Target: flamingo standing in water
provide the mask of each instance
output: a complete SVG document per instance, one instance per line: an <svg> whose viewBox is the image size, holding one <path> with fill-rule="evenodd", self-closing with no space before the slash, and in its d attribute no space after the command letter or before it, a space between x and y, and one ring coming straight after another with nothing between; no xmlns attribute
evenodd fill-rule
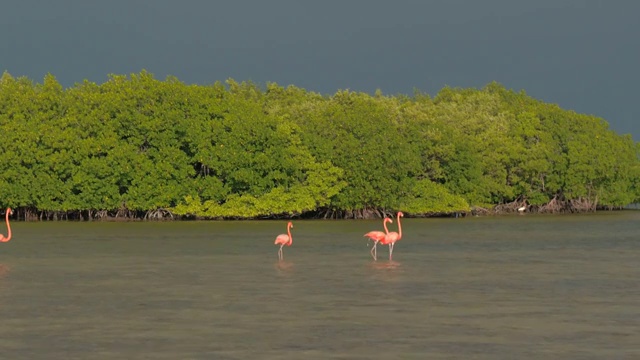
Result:
<svg viewBox="0 0 640 360"><path fill-rule="evenodd" d="M287 233L289 234L282 234L278 235L274 243L276 245L280 245L279 251L278 252L279 260L282 261L283 259L283 246L291 246L292 242L292 236L290 230L293 226L292 222L290 221L287 225Z"/></svg>
<svg viewBox="0 0 640 360"><path fill-rule="evenodd" d="M387 222L393 223L392 219L385 217L383 221L383 225L385 232L379 231L371 231L363 235L367 237L373 241L374 241L374 244L371 250L371 254L374 260L377 260L377 245L379 241L382 241L389 232L387 226Z"/></svg>
<svg viewBox="0 0 640 360"><path fill-rule="evenodd" d="M398 212L397 215L398 232L390 232L386 235L384 239L379 242L384 245L389 245L389 259L391 262L392 258L392 255L394 244L402 238L402 232L400 218L404 216L403 212Z"/></svg>
<svg viewBox="0 0 640 360"><path fill-rule="evenodd" d="M0 242L7 242L11 240L12 234L9 222L9 215L11 215L13 211L12 210L11 208L7 208L6 211L6 222L8 233L6 237L2 234L0 234Z"/></svg>

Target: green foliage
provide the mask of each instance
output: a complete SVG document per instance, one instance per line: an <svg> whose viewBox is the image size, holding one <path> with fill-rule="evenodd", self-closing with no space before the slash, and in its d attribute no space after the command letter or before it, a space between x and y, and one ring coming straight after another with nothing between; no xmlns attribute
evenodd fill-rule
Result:
<svg viewBox="0 0 640 360"><path fill-rule="evenodd" d="M263 91L257 84L230 79L207 86L187 85L170 76L162 82L145 71L128 76L112 75L101 85L85 81L65 90L50 73L39 85L26 78L15 78L5 72L0 78L0 126L5 144L0 150L0 193L4 205L36 211L75 213L90 210L146 212L162 208L177 214L209 218L244 218L290 216L325 210L401 210L414 215L466 212L473 206L489 206L523 199L536 206L554 199L584 199L602 206L621 206L640 200L640 146L629 137L613 133L604 120L562 109L492 83L481 89L444 88L433 98L417 91L413 96L386 96L379 90L372 95L344 90L326 97L291 85L285 88L270 82Z"/></svg>
<svg viewBox="0 0 640 360"><path fill-rule="evenodd" d="M460 196L452 194L443 185L435 183L429 180L425 179L416 182L415 186L403 202L401 207L405 212L413 214L445 214L459 212L466 212L470 211L470 207L466 201Z"/></svg>
<svg viewBox="0 0 640 360"><path fill-rule="evenodd" d="M305 174L303 181L289 188L282 186L273 188L268 192L257 196L247 193L229 195L224 203L211 200L201 202L200 197L187 196L184 202L173 209L176 214L183 215L193 215L212 218L225 217L238 217L242 218L263 217L286 214L292 215L314 210L319 207L327 206L332 196L337 195L344 185L340 180L343 171L327 162L323 163L312 163L308 168L302 169Z"/></svg>

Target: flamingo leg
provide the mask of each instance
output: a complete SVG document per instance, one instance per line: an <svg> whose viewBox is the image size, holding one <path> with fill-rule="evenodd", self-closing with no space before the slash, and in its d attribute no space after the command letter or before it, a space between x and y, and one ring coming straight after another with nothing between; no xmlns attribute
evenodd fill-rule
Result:
<svg viewBox="0 0 640 360"><path fill-rule="evenodd" d="M374 241L374 242L373 246L371 250L371 254L374 260L377 260L377 242Z"/></svg>
<svg viewBox="0 0 640 360"><path fill-rule="evenodd" d="M281 245L278 252L279 259L280 261L283 260L283 245Z"/></svg>
<svg viewBox="0 0 640 360"><path fill-rule="evenodd" d="M389 243L389 259L391 262L392 258L392 255L394 244L395 243L391 243L390 245Z"/></svg>

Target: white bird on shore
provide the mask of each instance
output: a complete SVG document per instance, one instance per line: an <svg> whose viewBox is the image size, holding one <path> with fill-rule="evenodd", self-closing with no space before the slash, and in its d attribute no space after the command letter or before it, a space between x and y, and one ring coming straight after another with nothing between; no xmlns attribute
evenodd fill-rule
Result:
<svg viewBox="0 0 640 360"><path fill-rule="evenodd" d="M527 206L525 205L524 205L516 210L519 212L523 212L525 211Z"/></svg>

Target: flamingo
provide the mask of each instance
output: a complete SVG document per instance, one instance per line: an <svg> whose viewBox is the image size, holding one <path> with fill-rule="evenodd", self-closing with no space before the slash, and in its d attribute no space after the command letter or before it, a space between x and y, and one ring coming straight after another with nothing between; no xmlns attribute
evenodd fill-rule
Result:
<svg viewBox="0 0 640 360"><path fill-rule="evenodd" d="M374 241L374 244L371 250L371 254L374 260L377 260L377 243L385 238L386 234L390 233L389 232L387 226L387 222L393 223L393 220L387 217L385 217L383 221L383 225L385 232L379 231L371 231L363 235L367 237L373 241Z"/></svg>
<svg viewBox="0 0 640 360"><path fill-rule="evenodd" d="M389 245L389 259L391 262L392 258L392 255L394 244L402 238L402 232L400 218L404 216L403 212L398 212L397 215L398 232L389 232L381 242L381 244L385 245Z"/></svg>
<svg viewBox="0 0 640 360"><path fill-rule="evenodd" d="M6 237L2 234L0 234L0 242L7 242L11 240L12 234L9 222L9 215L11 215L13 211L12 210L11 208L7 208L6 211L6 222L8 233L7 237Z"/></svg>
<svg viewBox="0 0 640 360"><path fill-rule="evenodd" d="M290 230L293 226L292 222L290 220L287 225L287 231L288 235L286 234L282 234L278 235L274 243L276 245L280 245L279 251L278 252L279 260L282 261L283 259L283 249L282 251L283 246L291 246L292 242L292 236Z"/></svg>

